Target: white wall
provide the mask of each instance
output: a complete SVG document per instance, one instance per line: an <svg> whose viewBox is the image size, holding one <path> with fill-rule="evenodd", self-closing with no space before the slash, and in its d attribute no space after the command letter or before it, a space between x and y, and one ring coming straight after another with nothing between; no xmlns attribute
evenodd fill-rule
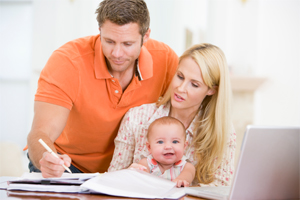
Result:
<svg viewBox="0 0 300 200"><path fill-rule="evenodd" d="M204 33L207 28L207 14L208 0L145 0L147 4L148 8L150 12L150 18L151 38L156 39L165 43L172 47L175 52L180 55L184 52L185 48L185 29L189 29L194 33L193 38L193 42L196 43L204 42Z"/></svg>
<svg viewBox="0 0 300 200"><path fill-rule="evenodd" d="M224 1L209 1L208 25L207 36L207 42L217 45L223 50L225 54L232 73L236 75L254 75L253 69L256 65L257 57L257 35L259 16L258 9L259 11L259 1L255 0L248 0L245 4L240 0L228 0Z"/></svg>
<svg viewBox="0 0 300 200"><path fill-rule="evenodd" d="M209 9L206 41L214 44L222 48L227 58L232 74L237 75L246 75L263 77L267 78L266 82L259 88L255 94L254 115L254 124L259 125L300 125L300 19L300 1L290 0L247 0L246 2L235 0L228 0L226 1L209 1Z"/></svg>
<svg viewBox="0 0 300 200"><path fill-rule="evenodd" d="M255 123L265 125L300 125L300 40L300 1L290 0L283 1L261 1L259 5L259 9L260 16L258 34L258 46L257 51L258 53L257 64L254 68L258 75L267 77L268 81L261 88L257 93L256 99L255 116Z"/></svg>
<svg viewBox="0 0 300 200"><path fill-rule="evenodd" d="M0 175L21 175L22 171L26 169L25 152L20 151L26 144L26 138L29 131L31 122L30 113L32 112L30 108L32 103L30 95L31 65L31 57L32 53L31 49L32 39L32 17L33 10L31 1L22 1L18 2L10 1L0 1L0 146L1 150L0 155ZM19 160L12 162L11 156L13 156L17 159L23 158L24 164L20 166L21 161ZM8 167L4 163L9 160L11 165L16 164L16 166ZM13 172L7 170L12 168Z"/></svg>
<svg viewBox="0 0 300 200"><path fill-rule="evenodd" d="M32 4L28 1L18 3L1 1L0 4L0 61L0 135L0 141L13 141L19 145L24 147L26 144L26 137L29 131L31 119L27 116L30 112L29 105L33 103L30 100L30 89L31 67L31 61L32 25Z"/></svg>

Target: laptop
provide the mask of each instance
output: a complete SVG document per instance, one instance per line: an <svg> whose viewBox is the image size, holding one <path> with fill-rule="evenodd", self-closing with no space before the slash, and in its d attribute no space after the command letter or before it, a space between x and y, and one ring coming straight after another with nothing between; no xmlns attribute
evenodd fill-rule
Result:
<svg viewBox="0 0 300 200"><path fill-rule="evenodd" d="M185 188L186 194L199 197L211 199L238 200L249 199L253 200L260 199L300 199L300 148L300 127L255 126L247 126L243 141L239 160L234 178L231 186L221 187L191 187Z"/></svg>

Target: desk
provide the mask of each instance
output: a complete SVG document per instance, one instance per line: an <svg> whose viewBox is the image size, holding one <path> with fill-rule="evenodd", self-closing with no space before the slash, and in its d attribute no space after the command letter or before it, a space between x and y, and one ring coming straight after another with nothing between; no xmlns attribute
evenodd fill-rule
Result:
<svg viewBox="0 0 300 200"><path fill-rule="evenodd" d="M59 193L52 193L36 192L32 192L34 194L38 194L38 196L28 196L23 194L27 194L31 193L31 192L17 191L13 191L1 190L0 188L0 199L2 200L7 199L12 200L31 199L35 200L36 199L48 199L46 200L53 199L60 199L89 200L110 200L125 199L123 200L135 199L133 198L118 197L105 195L81 194L70 194L64 193L65 197L64 198L60 197L51 196ZM187 195L187 196L180 198L180 200L200 200L200 198L198 198ZM3 182L3 177L0 177L0 183ZM15 193L12 195L9 193L11 192ZM48 195L49 196L44 196L44 195Z"/></svg>

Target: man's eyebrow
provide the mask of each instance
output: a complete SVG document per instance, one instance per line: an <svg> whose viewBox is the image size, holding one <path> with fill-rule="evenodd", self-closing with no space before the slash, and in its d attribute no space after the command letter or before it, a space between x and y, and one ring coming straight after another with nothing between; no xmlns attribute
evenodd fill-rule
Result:
<svg viewBox="0 0 300 200"><path fill-rule="evenodd" d="M103 39L115 41L113 39L103 36Z"/></svg>
<svg viewBox="0 0 300 200"><path fill-rule="evenodd" d="M133 40L129 40L127 41L123 41L120 43L133 43L137 42ZM103 39L107 40L116 41L111 38L103 36Z"/></svg>

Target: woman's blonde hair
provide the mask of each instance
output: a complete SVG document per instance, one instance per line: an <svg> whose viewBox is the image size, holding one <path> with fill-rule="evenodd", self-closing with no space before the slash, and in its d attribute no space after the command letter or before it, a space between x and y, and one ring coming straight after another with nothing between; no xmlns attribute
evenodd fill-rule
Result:
<svg viewBox="0 0 300 200"><path fill-rule="evenodd" d="M183 54L179 59L179 63L185 58L190 57L197 63L202 73L203 80L209 89L214 89L216 92L212 95L204 98L199 108L198 115L194 132L193 141L192 145L195 149L194 155L197 162L196 166L196 176L200 184L201 183L207 184L214 181L214 173L220 165L226 148L225 148L231 125L230 109L231 93L231 89L229 73L227 63L224 54L221 49L211 44L204 43L202 44L194 45L183 53ZM170 86L167 92L157 104L159 106L171 101Z"/></svg>

